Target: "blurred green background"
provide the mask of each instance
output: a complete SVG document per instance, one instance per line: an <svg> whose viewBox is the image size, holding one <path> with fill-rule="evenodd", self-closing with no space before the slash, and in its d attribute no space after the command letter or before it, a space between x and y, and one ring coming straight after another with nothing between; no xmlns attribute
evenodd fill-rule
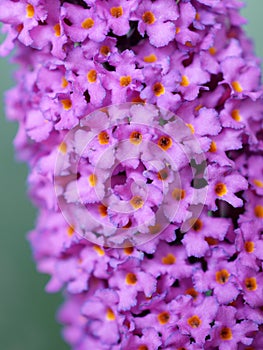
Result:
<svg viewBox="0 0 263 350"><path fill-rule="evenodd" d="M55 314L57 309L62 300L61 295L49 295L44 292L44 287L49 277L38 274L35 270L35 266L32 260L29 245L25 238L26 233L33 228L36 215L36 211L32 206L26 196L26 182L27 168L25 164L16 163L12 143L18 125L6 121L4 115L3 92L14 84L12 80L12 72L14 68L8 63L8 59L0 59L0 94L1 98L0 111L0 215L0 232L1 236L0 247L0 350L59 350L70 349L60 337L61 327L56 323ZM246 29L250 37L254 38L257 55L263 58L262 23L263 1L255 0L246 0L247 7L242 12L249 22Z"/></svg>

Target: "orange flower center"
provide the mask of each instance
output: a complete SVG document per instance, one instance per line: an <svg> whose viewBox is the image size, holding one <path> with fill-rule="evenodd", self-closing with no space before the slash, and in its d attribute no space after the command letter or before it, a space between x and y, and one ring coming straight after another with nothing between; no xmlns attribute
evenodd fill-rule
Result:
<svg viewBox="0 0 263 350"><path fill-rule="evenodd" d="M147 25L152 25L156 20L154 15L151 11L147 11L143 14L142 18L144 23L149 24Z"/></svg>
<svg viewBox="0 0 263 350"><path fill-rule="evenodd" d="M98 245L94 245L93 248L99 256L104 256L105 255L105 251L99 246Z"/></svg>
<svg viewBox="0 0 263 350"><path fill-rule="evenodd" d="M257 290L257 282L255 277L250 277L252 278L246 278L245 280L245 284L246 288L250 291L254 291Z"/></svg>
<svg viewBox="0 0 263 350"><path fill-rule="evenodd" d="M81 27L84 29L91 29L94 25L94 20L92 18L88 18L86 19L81 23Z"/></svg>
<svg viewBox="0 0 263 350"><path fill-rule="evenodd" d="M236 121L238 122L242 120L242 118L238 109L234 109L231 113L231 117Z"/></svg>
<svg viewBox="0 0 263 350"><path fill-rule="evenodd" d="M107 132L105 131L103 131L99 133L98 138L99 142L101 145L105 145L109 143L109 140L110 138Z"/></svg>
<svg viewBox="0 0 263 350"><path fill-rule="evenodd" d="M220 338L223 340L231 340L232 338L232 333L231 329L227 327L223 327L220 332Z"/></svg>
<svg viewBox="0 0 263 350"><path fill-rule="evenodd" d="M95 174L91 174L88 179L89 183L91 187L95 187L97 183L97 176Z"/></svg>
<svg viewBox="0 0 263 350"><path fill-rule="evenodd" d="M172 139L170 137L166 136L161 136L158 141L158 146L165 151L167 151L172 145Z"/></svg>
<svg viewBox="0 0 263 350"><path fill-rule="evenodd" d="M143 138L141 133L138 131L134 131L130 134L129 138L130 142L135 145L139 145L142 141L142 137Z"/></svg>
<svg viewBox="0 0 263 350"><path fill-rule="evenodd" d="M189 295L193 297L193 299L196 299L197 298L199 293L193 288L190 288L186 290L185 293L185 294Z"/></svg>
<svg viewBox="0 0 263 350"><path fill-rule="evenodd" d="M97 74L96 70L92 69L87 73L87 79L89 83L93 83L96 82L97 78Z"/></svg>
<svg viewBox="0 0 263 350"><path fill-rule="evenodd" d="M246 241L244 245L245 251L248 253L252 253L254 251L254 247L255 245L253 241Z"/></svg>
<svg viewBox="0 0 263 350"><path fill-rule="evenodd" d="M100 48L100 53L105 56L109 56L108 55L110 52L110 48L107 46L105 45Z"/></svg>
<svg viewBox="0 0 263 350"><path fill-rule="evenodd" d="M157 58L155 54L151 54L147 56L146 56L143 58L144 62L149 63L153 63L157 61Z"/></svg>
<svg viewBox="0 0 263 350"><path fill-rule="evenodd" d="M134 209L138 209L142 207L144 205L144 201L143 201L142 197L138 196L134 196L130 201L130 203Z"/></svg>
<svg viewBox="0 0 263 350"><path fill-rule="evenodd" d="M114 313L111 308L108 308L106 314L106 319L109 321L113 321L117 318L116 317Z"/></svg>
<svg viewBox="0 0 263 350"><path fill-rule="evenodd" d="M134 250L133 247L128 247L124 248L124 253L127 255L131 255L132 254Z"/></svg>
<svg viewBox="0 0 263 350"><path fill-rule="evenodd" d="M34 13L35 13L33 5L29 4L26 6L26 14L28 18L32 18L34 17Z"/></svg>
<svg viewBox="0 0 263 350"><path fill-rule="evenodd" d="M70 110L72 106L72 103L70 99L64 99L60 101L62 102L61 103L64 109L66 110Z"/></svg>
<svg viewBox="0 0 263 350"><path fill-rule="evenodd" d="M120 77L120 86L125 87L126 87L130 84L132 80L131 76L127 75L129 76L124 76Z"/></svg>
<svg viewBox="0 0 263 350"><path fill-rule="evenodd" d="M255 216L259 218L263 218L263 206L261 205L257 205L254 209Z"/></svg>
<svg viewBox="0 0 263 350"><path fill-rule="evenodd" d="M201 320L197 315L193 315L192 317L188 318L187 323L193 328L197 328L201 325L202 321Z"/></svg>
<svg viewBox="0 0 263 350"><path fill-rule="evenodd" d="M165 89L162 83L158 82L153 85L153 90L154 94L158 97L164 94L165 93Z"/></svg>
<svg viewBox="0 0 263 350"><path fill-rule="evenodd" d="M201 230L203 226L203 222L199 219L193 219L192 229L197 232Z"/></svg>
<svg viewBox="0 0 263 350"><path fill-rule="evenodd" d="M56 24L55 24L53 28L55 33L55 36L60 37L61 35L61 28L59 23L58 23Z"/></svg>
<svg viewBox="0 0 263 350"><path fill-rule="evenodd" d="M186 87L190 84L189 80L187 76L183 75L182 78L180 85L184 87Z"/></svg>
<svg viewBox="0 0 263 350"><path fill-rule="evenodd" d="M172 196L174 199L178 201L184 199L186 195L186 193L184 189L175 188L172 192Z"/></svg>
<svg viewBox="0 0 263 350"><path fill-rule="evenodd" d="M135 285L137 282L137 278L135 274L133 273L128 273L126 276L126 280L125 278L126 284L131 285Z"/></svg>
<svg viewBox="0 0 263 350"><path fill-rule="evenodd" d="M215 186L215 190L216 194L220 197L224 196L227 192L228 191L226 185L223 183L217 183Z"/></svg>
<svg viewBox="0 0 263 350"><path fill-rule="evenodd" d="M224 284L227 283L230 276L229 272L225 269L223 269L221 270L216 272L216 282L220 284Z"/></svg>
<svg viewBox="0 0 263 350"><path fill-rule="evenodd" d="M64 142L62 142L59 146L58 148L59 150L62 154L66 154L67 150L67 144Z"/></svg>
<svg viewBox="0 0 263 350"><path fill-rule="evenodd" d="M173 254L169 253L164 257L162 259L162 263L166 265L172 265L176 262L176 258Z"/></svg>
<svg viewBox="0 0 263 350"><path fill-rule="evenodd" d="M102 217L106 217L107 215L107 207L105 205L101 204L98 206L98 209L99 213Z"/></svg>
<svg viewBox="0 0 263 350"><path fill-rule="evenodd" d="M244 90L243 89L239 82L237 81L233 81L231 84L233 89L237 92L240 93Z"/></svg>
<svg viewBox="0 0 263 350"><path fill-rule="evenodd" d="M169 313L165 311L165 312L160 313L157 317L158 320L161 325L167 324L168 323L170 319L170 315Z"/></svg>
<svg viewBox="0 0 263 350"><path fill-rule="evenodd" d="M213 246L218 244L218 240L212 237L206 237L205 240L208 244L209 246Z"/></svg>
<svg viewBox="0 0 263 350"><path fill-rule="evenodd" d="M212 141L209 149L209 152L214 153L217 151L217 146L215 142L216 141Z"/></svg>
<svg viewBox="0 0 263 350"><path fill-rule="evenodd" d="M149 349L148 346L144 345L140 345L137 350L148 350Z"/></svg>
<svg viewBox="0 0 263 350"><path fill-rule="evenodd" d="M67 235L70 237L72 237L74 233L74 227L72 226L68 226L67 231Z"/></svg>
<svg viewBox="0 0 263 350"><path fill-rule="evenodd" d="M111 15L116 18L118 18L122 16L123 14L123 9L120 5L119 7L112 7L110 10Z"/></svg>
<svg viewBox="0 0 263 350"><path fill-rule="evenodd" d="M186 123L186 125L190 130L193 135L195 132L194 126L190 123Z"/></svg>

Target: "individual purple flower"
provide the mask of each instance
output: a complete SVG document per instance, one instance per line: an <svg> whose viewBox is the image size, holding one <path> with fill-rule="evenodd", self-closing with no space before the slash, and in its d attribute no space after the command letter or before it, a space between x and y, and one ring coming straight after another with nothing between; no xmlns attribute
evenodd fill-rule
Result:
<svg viewBox="0 0 263 350"><path fill-rule="evenodd" d="M235 308L231 307L221 306L218 311L215 323L211 337L211 341L208 342L209 346L215 347L218 346L220 350L223 349L236 349L239 342L247 346L251 344L253 339L248 335L257 330L257 326L253 322L241 320L242 321L237 323L236 312Z"/></svg>
<svg viewBox="0 0 263 350"><path fill-rule="evenodd" d="M177 19L179 15L178 11L177 4L170 0L166 1L165 4L158 0L153 3L147 0L140 4L137 9L135 18L139 21L138 30L143 37L145 31L149 37L149 41L153 46L160 47L166 46L170 41L174 39L175 35L175 26L173 21Z"/></svg>

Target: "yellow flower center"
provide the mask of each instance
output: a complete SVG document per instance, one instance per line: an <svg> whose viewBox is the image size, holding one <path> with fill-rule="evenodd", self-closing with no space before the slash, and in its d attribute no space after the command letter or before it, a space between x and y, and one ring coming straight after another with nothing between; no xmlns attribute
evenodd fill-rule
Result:
<svg viewBox="0 0 263 350"><path fill-rule="evenodd" d="M33 5L29 4L26 6L26 16L29 18L33 18L35 13Z"/></svg>
<svg viewBox="0 0 263 350"><path fill-rule="evenodd" d="M127 75L129 76L124 76L120 77L120 86L125 87L127 87L132 81L132 80L131 76Z"/></svg>
<svg viewBox="0 0 263 350"><path fill-rule="evenodd" d="M72 103L70 99L64 99L60 101L62 102L61 103L64 109L66 110L70 110L72 106Z"/></svg>
<svg viewBox="0 0 263 350"><path fill-rule="evenodd" d="M152 25L156 20L155 16L154 15L151 11L147 11L143 14L142 18L144 23L149 24L147 25Z"/></svg>
<svg viewBox="0 0 263 350"><path fill-rule="evenodd" d="M188 318L187 323L188 323L190 327L194 328L198 328L201 324L202 322L200 318L196 315L191 316L193 317Z"/></svg>
<svg viewBox="0 0 263 350"><path fill-rule="evenodd" d="M184 87L187 87L190 83L188 77L185 75L183 75L182 78L180 85Z"/></svg>
<svg viewBox="0 0 263 350"><path fill-rule="evenodd" d="M134 209L138 209L142 207L144 205L144 201L143 201L142 197L138 196L134 196L130 201L130 203Z"/></svg>
<svg viewBox="0 0 263 350"><path fill-rule="evenodd" d="M242 118L238 109L234 109L231 113L231 115L232 119L238 122L242 120Z"/></svg>
<svg viewBox="0 0 263 350"><path fill-rule="evenodd" d="M114 313L111 308L108 308L106 314L106 319L109 321L113 321L117 318L116 317Z"/></svg>
<svg viewBox="0 0 263 350"><path fill-rule="evenodd" d="M170 137L166 136L161 136L158 141L158 146L165 151L167 151L172 145L172 139Z"/></svg>
<svg viewBox="0 0 263 350"><path fill-rule="evenodd" d="M110 10L111 15L116 18L118 18L122 16L123 14L123 9L120 5L119 7L112 7Z"/></svg>
<svg viewBox="0 0 263 350"><path fill-rule="evenodd" d="M170 315L169 313L165 311L165 312L160 313L157 317L158 320L161 325L164 325L168 323L170 319Z"/></svg>
<svg viewBox="0 0 263 350"><path fill-rule="evenodd" d="M87 79L89 83L95 83L97 79L97 74L96 70L92 69L87 73Z"/></svg>
<svg viewBox="0 0 263 350"><path fill-rule="evenodd" d="M164 94L165 93L165 89L162 83L158 82L153 85L153 90L154 94L158 97Z"/></svg>
<svg viewBox="0 0 263 350"><path fill-rule="evenodd" d="M129 138L130 142L135 145L139 145L142 141L142 137L143 138L141 133L138 131L134 131L130 134Z"/></svg>
<svg viewBox="0 0 263 350"><path fill-rule="evenodd" d="M255 277L250 277L252 278L246 278L245 281L245 285L247 289L247 290L252 291L258 290L257 289L257 282Z"/></svg>
<svg viewBox="0 0 263 350"><path fill-rule="evenodd" d="M212 141L209 149L209 152L214 153L217 151L217 146L215 142L216 141Z"/></svg>
<svg viewBox="0 0 263 350"><path fill-rule="evenodd" d="M67 150L67 144L64 142L63 142L59 145L58 149L62 154L66 154Z"/></svg>
<svg viewBox="0 0 263 350"><path fill-rule="evenodd" d="M220 332L220 338L223 340L231 340L232 338L232 333L231 329L227 327L223 327Z"/></svg>
<svg viewBox="0 0 263 350"><path fill-rule="evenodd" d="M127 283L125 284L131 285L135 285L137 282L137 278L135 274L133 273L128 273L126 276L125 282Z"/></svg>
<svg viewBox="0 0 263 350"><path fill-rule="evenodd" d="M91 174L88 179L89 183L91 187L95 187L97 183L97 176L95 174Z"/></svg>
<svg viewBox="0 0 263 350"><path fill-rule="evenodd" d="M105 145L109 143L110 138L107 132L105 131L103 131L99 133L98 138L99 142L101 145Z"/></svg>
<svg viewBox="0 0 263 350"><path fill-rule="evenodd" d="M259 205L255 206L254 210L255 216L259 218L263 218L263 207L262 205Z"/></svg>
<svg viewBox="0 0 263 350"><path fill-rule="evenodd" d="M240 93L244 90L243 89L239 82L238 81L234 81L231 83L233 90L239 93Z"/></svg>
<svg viewBox="0 0 263 350"><path fill-rule="evenodd" d="M186 123L186 125L190 130L193 135L195 132L194 126L192 124L188 123Z"/></svg>
<svg viewBox="0 0 263 350"><path fill-rule="evenodd" d="M105 251L99 246L98 245L94 245L93 248L99 256L104 256L105 255Z"/></svg>
<svg viewBox="0 0 263 350"><path fill-rule="evenodd" d="M225 269L223 269L221 270L216 272L216 282L220 284L224 284L227 283L230 276L229 272Z"/></svg>
<svg viewBox="0 0 263 350"><path fill-rule="evenodd" d="M61 87L62 86L64 88L68 86L68 82L65 77L62 77Z"/></svg>
<svg viewBox="0 0 263 350"><path fill-rule="evenodd" d="M217 183L215 187L215 191L218 196L220 197L224 196L227 192L228 191L226 185L223 183Z"/></svg>
<svg viewBox="0 0 263 350"><path fill-rule="evenodd" d="M144 57L144 62L149 63L153 63L157 61L157 58L155 54L151 54L149 55Z"/></svg>
<svg viewBox="0 0 263 350"><path fill-rule="evenodd" d="M91 29L94 25L94 20L92 18L88 18L84 20L81 24L81 26L82 28L88 30L86 29Z"/></svg>
<svg viewBox="0 0 263 350"><path fill-rule="evenodd" d="M61 35L61 28L59 23L58 23L56 24L55 24L53 28L55 33L55 36L60 37Z"/></svg>

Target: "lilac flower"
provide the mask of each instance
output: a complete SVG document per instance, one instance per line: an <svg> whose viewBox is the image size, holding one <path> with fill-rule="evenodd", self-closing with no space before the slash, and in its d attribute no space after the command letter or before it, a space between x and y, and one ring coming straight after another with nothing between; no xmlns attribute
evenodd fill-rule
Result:
<svg viewBox="0 0 263 350"><path fill-rule="evenodd" d="M59 312L59 319L64 325L63 336L73 349L133 350L184 349L262 349L262 317L263 206L262 123L263 109L259 62L242 28L245 20L238 14L242 4L235 0L140 1L130 0L89 0L59 1L35 0L29 1L3 0L0 5L0 15L6 39L0 47L0 55L6 55L16 46L14 59L20 67L15 76L18 85L6 93L7 117L20 123L14 143L19 157L29 164L28 193L39 209L36 227L28 236L39 271L51 275L45 290L51 293L64 289L65 301Z"/></svg>

